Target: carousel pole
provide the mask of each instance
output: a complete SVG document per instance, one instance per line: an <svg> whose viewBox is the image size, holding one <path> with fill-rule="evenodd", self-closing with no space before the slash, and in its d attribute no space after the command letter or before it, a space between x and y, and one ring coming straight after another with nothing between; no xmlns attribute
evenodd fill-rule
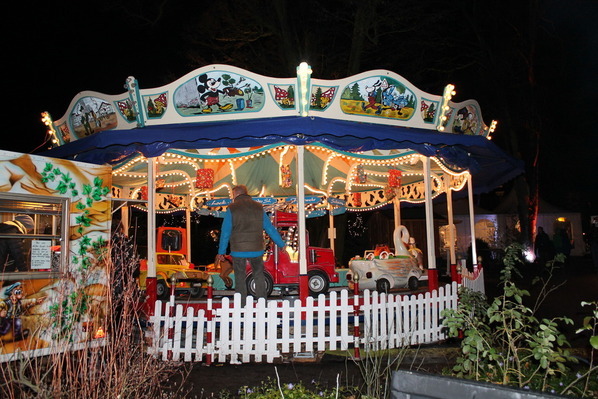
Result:
<svg viewBox="0 0 598 399"><path fill-rule="evenodd" d="M474 207L473 194L472 181L472 177L469 172L467 179L468 194L469 208L469 216L471 237L472 259L473 271L474 273L478 270L477 256L476 241L475 230Z"/></svg>
<svg viewBox="0 0 598 399"><path fill-rule="evenodd" d="M299 235L298 239L299 263L299 294L302 304L305 305L309 293L307 269L307 253L305 211L304 163L304 146L298 143L297 147L297 198L298 216L297 214ZM302 62L297 68L298 104L299 113L303 117L308 117L309 113L311 96L310 84L312 69L306 62Z"/></svg>
<svg viewBox="0 0 598 399"><path fill-rule="evenodd" d="M401 225L400 203L400 200L397 194L393 199L394 220L394 224L395 230Z"/></svg>
<svg viewBox="0 0 598 399"><path fill-rule="evenodd" d="M438 281L438 273L436 267L436 261L434 237L434 222L432 202L431 177L431 161L430 157L425 157L423 161L424 168L423 169L424 175L425 197L426 232L427 244L428 270L428 287L430 291L437 290L439 286Z"/></svg>
<svg viewBox="0 0 598 399"><path fill-rule="evenodd" d="M449 186L446 191L447 203L448 229L449 251L450 274L452 281L458 281L458 277L456 260L455 245L455 236L453 212L452 191ZM450 176L449 179L453 179Z"/></svg>
<svg viewBox="0 0 598 399"><path fill-rule="evenodd" d="M148 189L147 214L147 264L146 293L147 297L146 302L149 316L154 314L154 308L157 297L156 264L156 260L155 256L156 250L155 206L155 185L156 167L155 158L147 158L147 185Z"/></svg>
<svg viewBox="0 0 598 399"><path fill-rule="evenodd" d="M334 209L333 205L329 204L328 207L329 225L328 234L330 243L330 247L332 250L334 254L335 251L335 247L336 231L334 225L334 218L333 209Z"/></svg>
<svg viewBox="0 0 598 399"><path fill-rule="evenodd" d="M297 149L297 185L298 229L299 233L298 237L299 263L299 293L301 301L305 305L309 290L308 286L307 263L307 258L306 254L307 250L306 235L305 208L304 166L304 146L298 144Z"/></svg>
<svg viewBox="0 0 598 399"><path fill-rule="evenodd" d="M191 244L191 236L190 232L191 228L191 215L190 204L186 204L188 205L185 207L186 225L186 239L187 257L187 261L191 263L191 251L192 253Z"/></svg>
<svg viewBox="0 0 598 399"><path fill-rule="evenodd" d="M121 219L122 229L125 236L129 237L130 220L130 210L128 205L125 201L125 204L120 208L121 214ZM127 194L125 198L130 198L130 190L127 190Z"/></svg>

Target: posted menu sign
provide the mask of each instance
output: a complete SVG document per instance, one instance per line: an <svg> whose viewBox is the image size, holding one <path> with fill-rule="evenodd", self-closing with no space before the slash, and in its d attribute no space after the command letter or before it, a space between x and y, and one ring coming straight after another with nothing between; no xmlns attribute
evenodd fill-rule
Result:
<svg viewBox="0 0 598 399"><path fill-rule="evenodd" d="M51 269L51 240L32 240L31 253L31 270L42 269Z"/></svg>

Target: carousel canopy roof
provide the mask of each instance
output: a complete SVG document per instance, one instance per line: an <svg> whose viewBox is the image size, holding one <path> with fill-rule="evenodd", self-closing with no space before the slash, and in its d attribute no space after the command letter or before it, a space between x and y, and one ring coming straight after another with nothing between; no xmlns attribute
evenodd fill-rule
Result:
<svg viewBox="0 0 598 399"><path fill-rule="evenodd" d="M202 149L216 150L210 158L227 158L243 156L245 152L255 152L257 148L281 144L301 145L320 144L333 150L364 155L364 157L389 157L416 152L425 156L438 157L448 168L452 167L455 171L468 169L475 177L476 190L488 191L522 173L521 163L511 157L485 137L437 133L420 129L317 118L287 117L254 120L224 121L154 126L122 131L118 130L102 132L50 150L45 155L99 164L108 163L115 165L121 164L132 156L141 154L147 157L157 157L170 150L185 150L192 156ZM245 150L232 153L217 151L222 148L237 148Z"/></svg>
<svg viewBox="0 0 598 399"><path fill-rule="evenodd" d="M165 193L199 195L202 191L223 185L246 184L253 195L286 196L294 194L294 185L288 184L295 174L296 145L305 146L305 183L312 191L330 196L353 192L366 192L388 186L390 169L401 171L401 186L410 187L404 197L416 198L421 195L422 170L421 156L433 157L432 171L438 179L434 191L441 192L443 175L457 177L451 187L457 190L462 183L459 178L466 170L473 174L475 192L488 191L522 173L522 163L512 158L489 140L492 129L483 122L478 103L472 100L461 103L452 103L453 88L449 85L442 96L421 91L400 76L388 71L372 71L341 80L329 81L312 79L298 68L298 78L286 79L268 78L230 66L217 65L201 68L164 87L142 90L134 77L127 80L128 92L113 96L92 92L82 92L72 100L69 111L59 121L48 123L58 145L43 155L99 164L113 164L114 171L113 184L132 187L146 185L144 157L158 157L158 178ZM211 170L211 185L203 186L197 181L202 170Z"/></svg>

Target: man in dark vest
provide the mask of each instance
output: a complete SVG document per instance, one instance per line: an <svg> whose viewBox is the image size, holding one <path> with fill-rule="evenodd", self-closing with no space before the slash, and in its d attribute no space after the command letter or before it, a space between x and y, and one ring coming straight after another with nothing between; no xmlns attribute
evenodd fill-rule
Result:
<svg viewBox="0 0 598 399"><path fill-rule="evenodd" d="M241 293L243 306L247 295L246 276L246 263L250 264L255 281L255 290L257 297L266 298L266 284L264 274L264 263L263 259L264 249L264 239L263 234L264 230L276 245L282 248L285 244L277 230L270 221L261 204L253 200L247 193L247 188L243 185L239 185L232 188L233 200L224 216L221 232L217 260L222 262L230 242L230 246L235 280L235 291Z"/></svg>

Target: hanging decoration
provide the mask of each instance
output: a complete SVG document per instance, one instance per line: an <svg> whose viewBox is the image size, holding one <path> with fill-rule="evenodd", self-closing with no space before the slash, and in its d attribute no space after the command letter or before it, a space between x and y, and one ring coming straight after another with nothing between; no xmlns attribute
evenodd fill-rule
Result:
<svg viewBox="0 0 598 399"><path fill-rule="evenodd" d="M394 169L389 169L388 183L390 187L397 188L401 186L401 181L402 173L400 170Z"/></svg>
<svg viewBox="0 0 598 399"><path fill-rule="evenodd" d="M176 207L178 207L181 205L182 201L182 197L175 195L168 195L167 200L169 203Z"/></svg>
<svg viewBox="0 0 598 399"><path fill-rule="evenodd" d="M357 166L355 176L355 182L359 184L366 184L367 182L367 175L365 172L364 166L361 164Z"/></svg>
<svg viewBox="0 0 598 399"><path fill-rule="evenodd" d="M156 189L161 189L165 187L165 179L157 179L156 182Z"/></svg>
<svg viewBox="0 0 598 399"><path fill-rule="evenodd" d="M199 169L197 171L195 187L199 189L212 189L214 182L214 170L209 168Z"/></svg>
<svg viewBox="0 0 598 399"><path fill-rule="evenodd" d="M292 186L292 177L291 170L289 165L281 165L280 168L280 186L284 188L288 188Z"/></svg>
<svg viewBox="0 0 598 399"><path fill-rule="evenodd" d="M392 187L389 185L387 185L384 189L384 194L387 200L388 201L389 201L393 200L398 193L399 189L398 187Z"/></svg>
<svg viewBox="0 0 598 399"><path fill-rule="evenodd" d="M355 192L357 193L352 193L352 202L354 207L361 207L362 203L361 198L361 193Z"/></svg>

